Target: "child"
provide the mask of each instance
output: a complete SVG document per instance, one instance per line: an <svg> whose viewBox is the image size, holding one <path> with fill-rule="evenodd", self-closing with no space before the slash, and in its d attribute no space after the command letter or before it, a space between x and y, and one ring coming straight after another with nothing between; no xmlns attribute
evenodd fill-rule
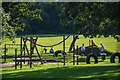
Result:
<svg viewBox="0 0 120 80"><path fill-rule="evenodd" d="M85 54L85 48L83 43L81 47L82 54L80 55L84 56Z"/></svg>
<svg viewBox="0 0 120 80"><path fill-rule="evenodd" d="M45 46L44 48L45 54L47 52L47 48Z"/></svg>
<svg viewBox="0 0 120 80"><path fill-rule="evenodd" d="M101 54L100 54L102 58L103 62L105 60L106 56L105 49L103 45L104 44L100 44L101 46L100 50Z"/></svg>
<svg viewBox="0 0 120 80"><path fill-rule="evenodd" d="M52 47L51 46L50 53L54 53L54 51Z"/></svg>

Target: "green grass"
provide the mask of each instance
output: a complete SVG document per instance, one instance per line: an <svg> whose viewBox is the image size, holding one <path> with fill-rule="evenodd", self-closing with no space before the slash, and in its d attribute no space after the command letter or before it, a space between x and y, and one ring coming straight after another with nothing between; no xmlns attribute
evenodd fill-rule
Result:
<svg viewBox="0 0 120 80"><path fill-rule="evenodd" d="M106 47L104 48L111 52L116 52L116 44L117 46L116 41L113 37L108 37L106 38L93 38L94 41L96 45L100 46L101 43ZM57 36L58 35L54 35L52 36L54 37L49 37L53 35L51 35L47 36L49 35L44 36L46 35L42 35L45 37L39 37L38 42L37 40L37 44L46 45L52 45L57 43L63 40L63 37L59 35ZM84 43L86 47L87 46L89 45L89 38L84 38L81 34L79 37L79 40L77 40L75 45L78 45L79 47L83 44L81 43ZM70 45L72 41L72 36L70 36L66 41L66 49L65 47L66 51L67 52L68 52ZM61 44L56 46L55 45L54 50L62 50L63 48L63 44ZM12 44L12 42L8 40L6 40L6 41L2 43L2 48L4 48L4 44ZM8 55L14 55L14 49L17 47L14 47L12 51L12 49L10 50L8 50ZM15 39L16 44L20 44L20 38L19 37ZM43 51L43 47L39 47L38 45L38 50L41 51ZM28 49L30 46L29 47L30 43L28 41L27 43ZM46 48L48 49L48 53L50 49L50 48L51 47Z"/></svg>
<svg viewBox="0 0 120 80"><path fill-rule="evenodd" d="M100 46L101 43L103 43L105 47L108 51L113 52L113 53L116 52L116 40L112 37L109 37L105 38L93 38L94 41L96 45ZM63 37L59 35L57 37L57 33L56 35L36 35L39 36L45 36L43 37L39 37L37 43L37 44L46 45L52 45L57 43L63 40ZM78 40L76 41L75 45L78 45L79 47L83 44L81 43L84 43L86 47L87 46L89 45L89 38L85 38L81 35L80 35ZM11 47L7 46L7 48L11 48L12 49L8 49L7 52L7 56L13 56L14 58L14 53L15 55L14 50L16 48L18 48L18 51L20 48L21 47ZM69 48L73 38L71 35L66 41L66 45L65 49L67 49L64 51L68 52ZM58 50L62 50L63 48L63 44L59 44L61 45L58 45L54 47L53 47L55 51ZM4 44L12 44L12 42L6 39L6 41L2 43L2 48L4 48ZM15 40L16 44L20 44L20 39L18 36ZM43 49L44 47L37 46L39 52L43 51ZM30 45L29 40L27 43L28 48L29 50ZM49 54L50 47L47 47L47 51ZM36 54L36 50L33 55L34 56L39 56ZM11 61L13 60L9 58L8 60L7 58L7 62ZM4 55L4 51L2 49L2 55ZM20 55L20 51L19 50L18 53L18 55ZM35 36L34 34L33 36Z"/></svg>
<svg viewBox="0 0 120 80"><path fill-rule="evenodd" d="M63 63L53 64L42 64L44 65L38 64L33 64L33 67L31 68L29 68L29 65L23 65L23 68L21 69L20 70L19 65L17 70L15 70L14 66L12 67L2 68L2 73L1 73L3 78L61 78L59 79L63 78L67 78L72 79L70 78L77 79L87 78L90 79L106 79L117 80L120 74L120 67L119 69L120 64L118 62L118 58L116 58L116 63L110 63L110 61L109 57L106 57L106 60L103 62L101 62L101 57L99 57L99 63L94 65L92 61L91 64L87 64L84 62L79 62L79 65L73 65L73 63L71 62L66 62L66 64L64 67Z"/></svg>
<svg viewBox="0 0 120 80"><path fill-rule="evenodd" d="M37 44L46 45L52 45L57 43L63 40L63 37L60 35L56 35L58 34L52 35L53 34L49 35L48 34L44 35L32 35L34 36L38 36L39 38L37 42ZM100 46L101 43L104 44L106 50L107 49L109 51L114 53L114 51L115 53L117 48L116 45L117 47L116 41L113 37L109 37L105 38L101 37L103 38L93 38L94 41L96 45ZM75 45L78 45L79 47L83 44L81 43L84 43L86 47L87 46L89 45L89 38L85 38L81 35L80 35L78 40L76 41ZM7 46L8 50L7 51L7 56L13 56L13 58L15 53L14 52L15 47L16 48L18 48L19 51L20 47L16 47L17 46L11 47ZM70 36L66 41L66 45L65 49L67 49L64 51L68 52L69 48L73 38L73 36ZM62 50L63 48L63 44L59 44L61 45L58 45L54 47L53 47L55 51L58 50ZM7 39L6 40L6 41L2 43L2 48L4 48L4 44L12 44L12 42ZM15 39L16 44L20 44L20 38L18 37L16 38ZM37 46L39 52L43 51L43 47ZM27 43L28 48L29 50L30 45L29 40ZM47 51L49 54L50 47L47 47ZM7 62L11 61L13 60L9 58L8 57ZM36 50L33 55L34 56L39 56L36 54ZM4 50L2 50L2 55L4 55ZM20 51L16 52L19 54L17 55L20 55ZM33 36L31 35L25 35L28 36Z"/></svg>
<svg viewBox="0 0 120 80"><path fill-rule="evenodd" d="M104 79L108 79L108 78L112 80L112 79L117 80L120 74L120 70L118 66L120 65L116 63L117 64L109 64L111 63L104 64L107 62L102 62L98 64L91 64L93 65L89 64L79 63L79 65L77 65L73 66L72 64L68 64L65 66L62 65L64 64L49 64L37 65L33 65L33 68L30 69L29 66L25 66L25 64L22 69L15 70L14 67L8 68L3 68L2 77L5 78L82 78L97 79L101 78Z"/></svg>
<svg viewBox="0 0 120 80"><path fill-rule="evenodd" d="M92 64L94 63L88 64L87 64L84 62L79 62L79 65L72 65L72 57L67 57L66 61L66 65L64 67L62 63L56 64L49 64L37 65L33 65L33 68L30 69L28 65L24 65L22 69L15 70L14 67L2 68L2 74L1 72L3 78L58 78L60 79L65 78L69 78L76 79L81 78L98 79L106 79L117 80L120 74L120 69L118 67L120 64L116 63L111 64L110 61L109 56L103 63L99 57L99 63L97 64ZM94 41L99 47L101 43L103 43L106 49L111 52L115 52L116 50L116 40L112 37L109 37L105 38L93 38ZM37 44L46 45L51 45L59 42L62 41L63 37L59 35L45 35L41 36L37 35L39 38L37 42ZM83 42L87 47L89 44L89 38L84 38L81 34L79 37L79 40L76 41L76 45L81 46ZM66 53L69 49L69 47L72 41L72 36L66 40ZM59 45L54 47L54 50L58 50L63 49L63 44L61 44ZM49 59L54 59L54 57L49 55L52 55L50 54L49 54L46 55L45 53L44 58ZM7 53L7 55L13 55L14 57L14 48L13 50L9 50ZM4 47L4 44L8 44L12 43L12 42L6 39L6 41L2 43L2 47ZM20 44L20 39L18 36L15 40L17 44ZM40 51L38 52L43 51L43 47L39 47L38 45L38 49ZM12 58L7 58L7 62L11 61L14 59ZM29 44L29 42L27 42L28 49L30 47ZM33 56L37 56L37 54L33 54ZM49 53L50 48L47 48ZM118 62L118 58L117 57L116 62ZM20 54L20 52L17 53ZM2 54L3 56L3 53Z"/></svg>

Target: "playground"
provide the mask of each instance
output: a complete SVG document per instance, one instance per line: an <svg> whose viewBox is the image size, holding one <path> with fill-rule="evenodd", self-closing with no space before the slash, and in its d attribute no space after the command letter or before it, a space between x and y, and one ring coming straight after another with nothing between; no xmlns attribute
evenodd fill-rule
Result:
<svg viewBox="0 0 120 80"><path fill-rule="evenodd" d="M75 39L75 37L75 35L57 35L55 36L47 36L43 37L39 36L22 36L15 39L15 43L14 44L11 42L7 40L2 44L2 60L3 64L0 66L4 67L2 69L2 77L5 78L92 78L104 78L102 79L107 78L111 79L116 78L120 75L119 73L120 69L118 68L120 61L119 49L117 49L118 45L116 41L113 37L109 37L105 38L104 37L98 38L85 38L81 35L77 35L79 37ZM104 45L106 53L106 59L103 61L100 55L100 50L99 50L101 42ZM81 45L84 44L85 48L85 55L82 56L81 53ZM74 40L76 41L75 42L73 46L71 51L70 52L70 48ZM50 52L51 48L53 48L53 52ZM91 46L91 41L93 41L92 45ZM45 52L45 48L47 49ZM112 55L115 54L117 55Z"/></svg>
<svg viewBox="0 0 120 80"><path fill-rule="evenodd" d="M107 2L103 0L95 1L90 0L90 1L83 0L83 2L75 0L71 1L71 0L64 1L60 0L43 0L41 3L40 0L12 0L6 1L8 0L2 0L0 9L1 13L1 17L0 34L0 54L1 52L0 61L1 59L0 68L0 79L5 80L51 80L49 79L56 80L77 80L81 79L106 80L119 80L120 72L120 34L119 23L120 19L119 10L119 3L114 0L111 2Z"/></svg>

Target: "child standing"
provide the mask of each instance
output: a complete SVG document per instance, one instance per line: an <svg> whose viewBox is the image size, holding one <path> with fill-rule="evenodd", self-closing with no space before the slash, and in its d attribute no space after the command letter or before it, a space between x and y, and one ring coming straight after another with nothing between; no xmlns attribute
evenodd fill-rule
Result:
<svg viewBox="0 0 120 80"><path fill-rule="evenodd" d="M104 46L102 45L104 44L99 44L101 45L100 50L101 53L100 54L102 58L103 62L106 58L106 55Z"/></svg>
<svg viewBox="0 0 120 80"><path fill-rule="evenodd" d="M47 48L45 46L44 48L45 54L47 52Z"/></svg>
<svg viewBox="0 0 120 80"><path fill-rule="evenodd" d="M84 56L85 54L85 48L83 43L81 47L82 54L80 55Z"/></svg>

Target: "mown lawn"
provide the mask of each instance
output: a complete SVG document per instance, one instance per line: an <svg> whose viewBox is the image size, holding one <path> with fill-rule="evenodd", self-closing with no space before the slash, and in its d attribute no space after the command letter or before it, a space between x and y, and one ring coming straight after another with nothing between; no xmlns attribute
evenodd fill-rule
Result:
<svg viewBox="0 0 120 80"><path fill-rule="evenodd" d="M33 64L33 66L30 70L29 65L24 65L22 69L21 70L18 66L18 68L16 71L14 67L4 68L2 68L2 73L1 73L3 78L18 78L16 79L21 78L34 78L32 79L37 78L68 78L79 79L83 78L96 79L105 79L118 80L118 78L120 75L120 63L119 65L118 61L115 63L110 63L109 58L108 58L103 62L100 61L100 59L98 64L92 64L94 63L88 64L87 64L84 62L79 62L79 65L73 65L73 63L72 62L66 63L65 67L62 63L54 64L42 64L44 65L38 64Z"/></svg>
<svg viewBox="0 0 120 80"><path fill-rule="evenodd" d="M102 65L104 64L100 65L101 64L97 65L98 64L90 65L91 64L87 65L83 65L75 66L69 65L65 66L58 64L60 65L51 64L53 65L47 64L43 64L45 65L41 65L35 66L31 69L30 70L28 66L24 66L23 69L14 70L14 68L3 68L2 77L5 78L82 78L97 79L101 78L104 79L110 79L117 80L119 78L120 74L120 70L117 64L106 64Z"/></svg>
<svg viewBox="0 0 120 80"><path fill-rule="evenodd" d="M28 78L33 80L37 79L36 80L42 79L43 80L44 78L47 79L57 80L61 79L66 80L68 77L68 80L81 79L81 78L98 79L103 79L114 80L118 80L118 78L120 75L120 70L119 68L120 64L116 63L111 64L110 61L110 57L106 57L108 58L103 62L101 62L99 58L99 64L87 64L84 62L79 62L79 65L73 65L71 61L68 61L72 59L67 58L66 62L67 62L65 66L64 67L62 63L54 64L33 65L33 68L30 69L28 65L24 65L22 69L19 69L15 70L14 67L2 68L2 72L1 73L3 78L16 78L18 80L20 78L28 80ZM94 41L99 47L101 43L103 43L106 49L109 51L114 53L116 50L116 40L112 37L109 37L105 38L93 38ZM62 36L53 36L45 37L47 36L42 36L38 38L37 44L46 45L51 45L59 42L63 40ZM80 35L79 38L80 39L76 41L76 45L81 46L83 42L87 47L89 44L89 38L84 38L84 37ZM66 52L67 52L72 41L72 36L66 40ZM52 48L54 48L54 50L58 50L63 49L63 44L61 44ZM2 47L4 47L4 44L13 43L7 40L5 41L7 42L3 42ZM20 44L20 38L17 38L15 39L17 44ZM12 49L11 52L6 55L13 55L14 57L14 48L12 52ZM43 51L43 47L39 47L38 45L38 49L40 51L38 52ZM6 62L12 61L12 59L7 59L8 61ZM27 42L27 45L29 49L29 42ZM47 48L49 53L50 48ZM38 55L34 54L32 54L36 56ZM45 57L48 59L49 59L49 57ZM18 53L19 55L19 52ZM117 61L118 63L118 60Z"/></svg>
<svg viewBox="0 0 120 80"><path fill-rule="evenodd" d="M97 46L98 44L99 48L101 43L105 46L105 50L106 49L109 51L114 53L115 51L116 53L117 44L116 40L112 37L102 38L104 37L100 38L93 38L94 41ZM38 40L37 43L38 44L45 45L49 46L47 45L52 45L58 43L63 40L63 37L59 35L58 36L52 35L54 36L48 35L50 36L46 35L47 36L43 35L44 36L41 35ZM85 38L81 35L80 35L78 40L76 41L75 45L77 46L78 44L79 48L84 42L85 46L87 46L89 45L89 39L91 38ZM73 38L71 35L66 41L66 45L65 49L67 49L64 51L68 52L70 45L73 39ZM11 49L7 51L7 55L14 55L14 49L17 48L18 48L19 51L19 47L11 47ZM53 47L55 51L58 50L62 50L63 48L63 44L59 44L61 45L58 45L54 47ZM2 43L2 48L4 48L4 44L12 44L12 42L8 40L6 40L6 41ZM18 36L15 40L16 44L20 44L20 39ZM41 50L42 52L44 47L37 46L40 53ZM28 49L30 47L29 44L30 46L29 40L27 43ZM47 52L49 52L50 48L51 47L47 47ZM3 51L2 54L3 56ZM9 46L8 47L9 49Z"/></svg>

